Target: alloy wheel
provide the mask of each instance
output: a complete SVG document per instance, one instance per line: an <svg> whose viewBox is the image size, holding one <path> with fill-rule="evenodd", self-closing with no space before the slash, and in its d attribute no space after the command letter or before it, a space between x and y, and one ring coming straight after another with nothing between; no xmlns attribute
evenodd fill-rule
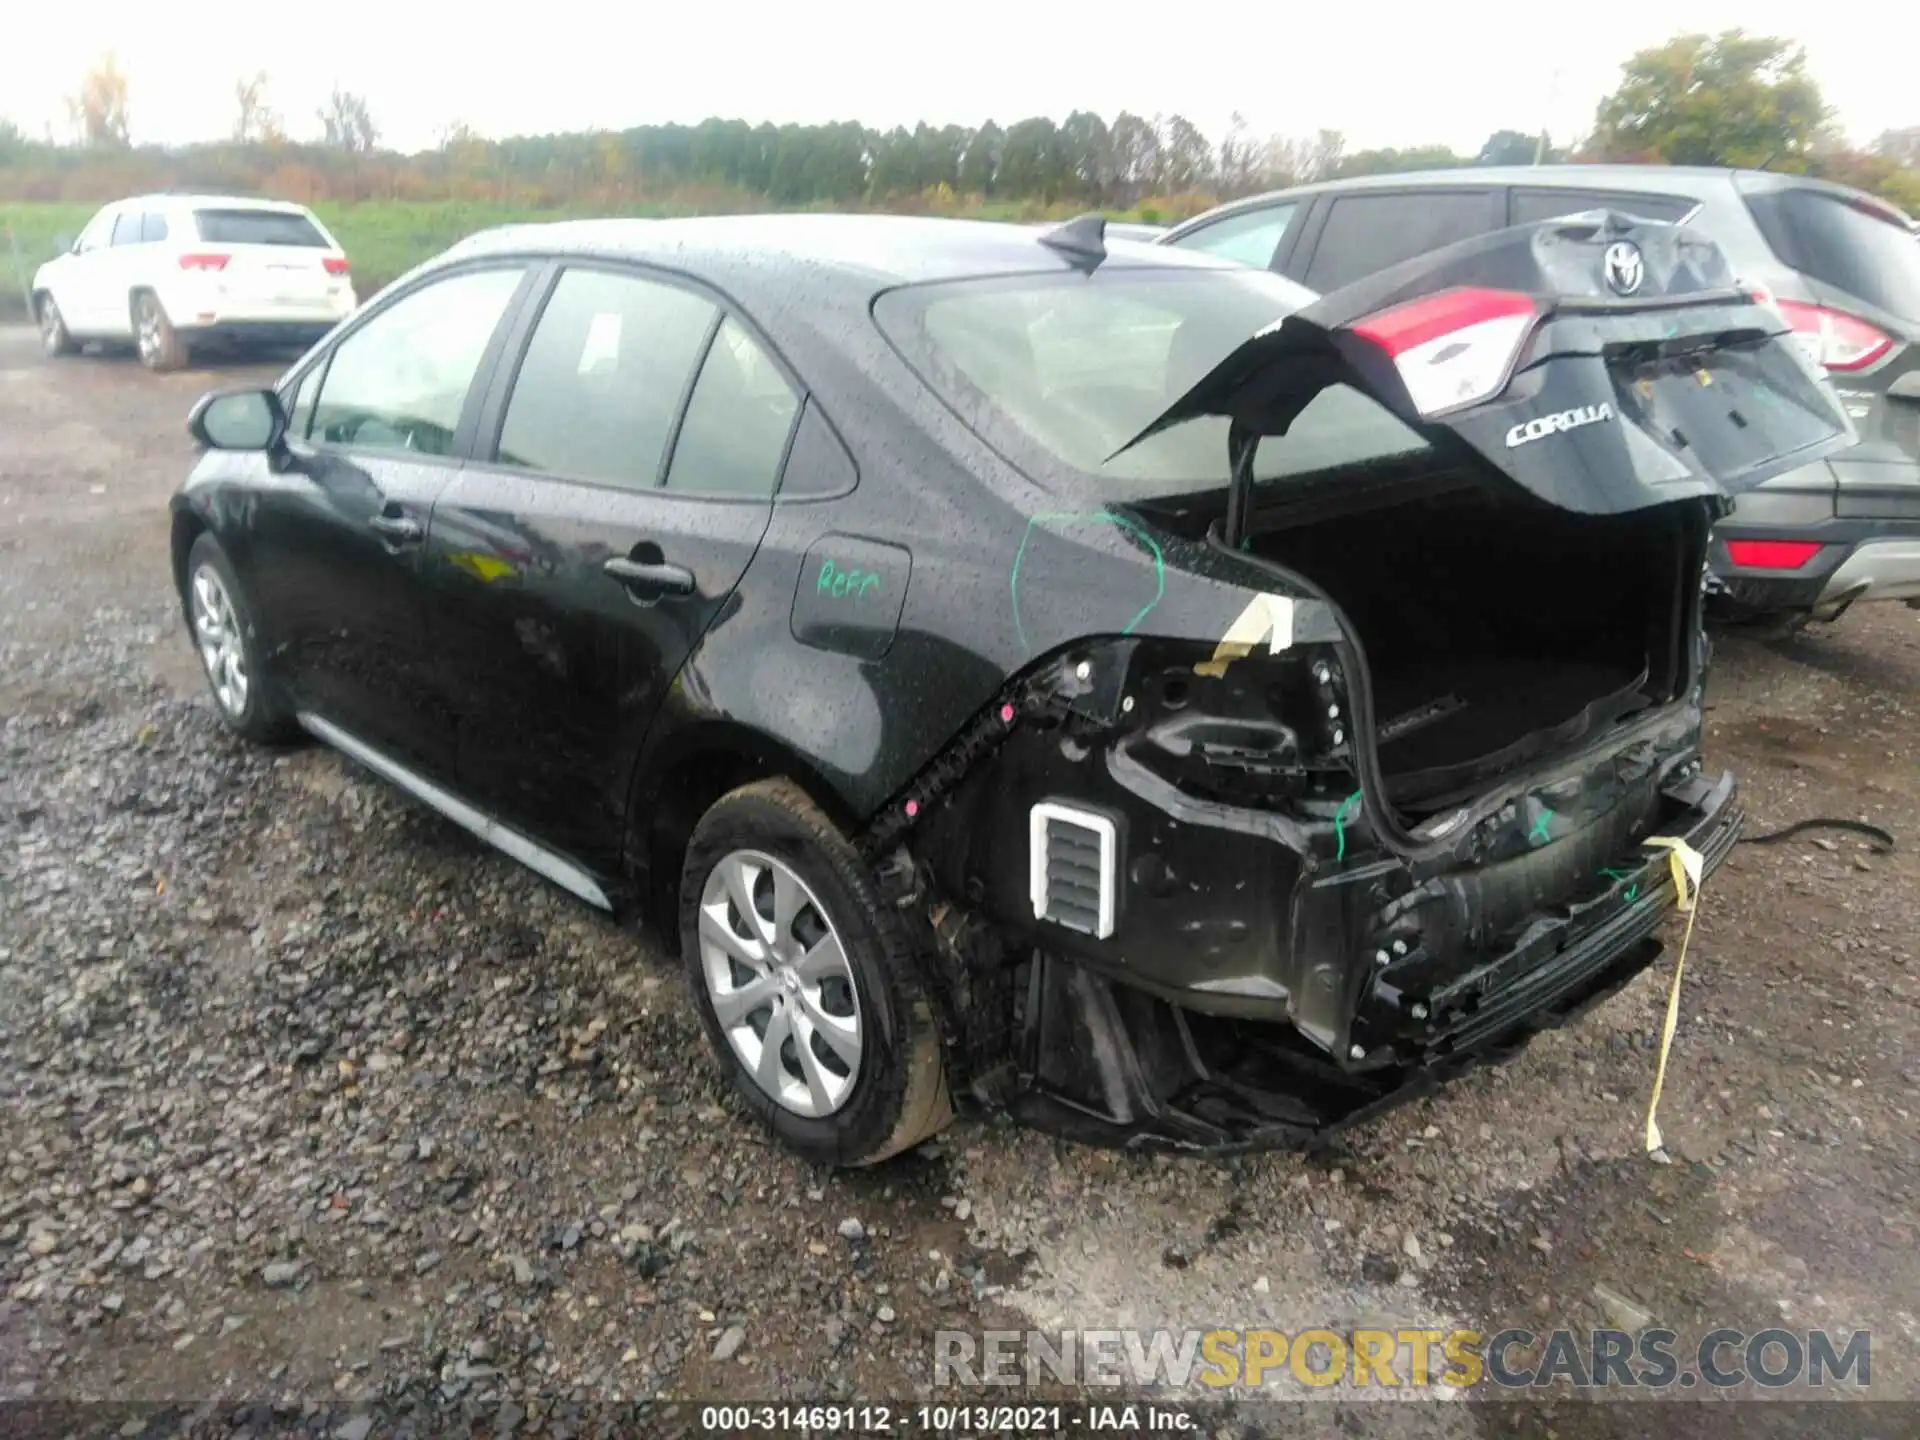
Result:
<svg viewBox="0 0 1920 1440"><path fill-rule="evenodd" d="M138 316L136 341L142 361L151 364L161 351L161 315L157 304L151 297L144 297L140 302Z"/></svg>
<svg viewBox="0 0 1920 1440"><path fill-rule="evenodd" d="M55 303L50 297L42 301L40 312L40 321L44 349L48 355L59 355L64 351L67 339L63 320Z"/></svg>
<svg viewBox="0 0 1920 1440"><path fill-rule="evenodd" d="M712 1009L738 1060L759 1087L781 1107L807 1118L828 1117L847 1103L858 1077L863 1045L860 1004L854 974L839 935L820 901L797 873L784 862L760 851L738 850L724 855L709 873L703 888L698 920L701 967Z"/></svg>
<svg viewBox="0 0 1920 1440"><path fill-rule="evenodd" d="M246 709L250 686L241 634L234 607L218 572L208 564L197 568L191 581L191 616L197 645L217 701L230 717L239 717Z"/></svg>

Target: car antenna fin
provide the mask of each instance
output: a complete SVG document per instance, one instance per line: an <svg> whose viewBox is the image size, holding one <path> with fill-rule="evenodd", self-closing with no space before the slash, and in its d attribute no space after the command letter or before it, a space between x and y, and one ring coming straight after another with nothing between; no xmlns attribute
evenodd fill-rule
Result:
<svg viewBox="0 0 1920 1440"><path fill-rule="evenodd" d="M1107 218L1098 212L1079 216L1049 230L1040 237L1040 243L1060 254L1078 269L1090 274L1108 257L1104 238Z"/></svg>

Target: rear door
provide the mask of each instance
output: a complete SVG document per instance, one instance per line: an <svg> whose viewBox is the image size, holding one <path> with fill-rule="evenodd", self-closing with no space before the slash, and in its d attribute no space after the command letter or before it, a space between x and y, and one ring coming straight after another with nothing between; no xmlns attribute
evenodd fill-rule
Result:
<svg viewBox="0 0 1920 1440"><path fill-rule="evenodd" d="M1846 448L1853 436L1838 400L1777 309L1737 287L1719 248L1683 226L1566 220L1504 230L1402 264L1318 301L1244 343L1126 447L1199 415L1229 416L1249 436L1286 434L1320 399L1345 387L1375 399L1438 451L1475 458L1541 501L1582 514L1618 513L1679 499L1730 495Z"/></svg>
<svg viewBox="0 0 1920 1440"><path fill-rule="evenodd" d="M1782 300L1781 305L1806 347L1825 367L1859 434L1860 445L1831 463L1837 481L1836 514L1842 518L1880 518L1920 521L1920 252L1904 216L1877 201L1819 188L1746 189L1745 201L1774 256L1800 274L1812 291L1813 303Z"/></svg>
<svg viewBox="0 0 1920 1440"><path fill-rule="evenodd" d="M618 873L629 770L647 723L701 635L721 617L768 524L776 485L800 406L797 390L750 328L712 294L686 281L638 269L575 264L557 270L543 305L511 347L482 426L477 455L435 502L427 564L435 593L434 638L447 689L459 707L461 789L497 816L604 875Z"/></svg>
<svg viewBox="0 0 1920 1440"><path fill-rule="evenodd" d="M196 208L192 215L199 245L228 257L220 275L222 308L254 320L306 320L335 314L333 299L343 281L345 267L339 248L313 217L301 210L234 206Z"/></svg>
<svg viewBox="0 0 1920 1440"><path fill-rule="evenodd" d="M90 283L97 308L95 325L98 333L115 336L130 336L134 333L131 298L133 290L148 281L144 266L154 252L143 240L144 214L138 207L126 206L116 213L108 246L97 259Z"/></svg>
<svg viewBox="0 0 1920 1440"><path fill-rule="evenodd" d="M1503 227L1507 200L1501 187L1462 187L1391 190L1362 190L1324 198L1313 219L1313 227L1286 262L1285 274L1324 295L1415 257Z"/></svg>

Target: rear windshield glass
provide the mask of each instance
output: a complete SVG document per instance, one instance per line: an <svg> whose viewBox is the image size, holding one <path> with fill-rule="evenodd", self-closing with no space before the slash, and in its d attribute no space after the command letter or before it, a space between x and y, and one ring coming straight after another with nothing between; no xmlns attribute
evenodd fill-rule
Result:
<svg viewBox="0 0 1920 1440"><path fill-rule="evenodd" d="M236 209L232 210L199 210L195 212L196 227L201 241L218 244L249 244L327 248L329 242L309 218L301 213L269 210Z"/></svg>
<svg viewBox="0 0 1920 1440"><path fill-rule="evenodd" d="M1920 323L1920 250L1910 230L1821 191L1795 189L1747 196L1747 204L1772 251L1784 263L1822 284L1915 323Z"/></svg>
<svg viewBox="0 0 1920 1440"><path fill-rule="evenodd" d="M1229 478L1226 418L1205 416L1179 424L1109 460L1245 340L1317 298L1311 292L1271 274L1249 270L1183 270L1115 267L1089 277L1049 275L939 283L896 290L881 297L874 310L882 327L925 381L983 438L1031 473L1049 461L1144 497L1223 487ZM1256 480L1269 480L1421 450L1426 443L1377 403L1350 388L1334 387L1314 398L1285 435L1263 439L1255 464Z"/></svg>

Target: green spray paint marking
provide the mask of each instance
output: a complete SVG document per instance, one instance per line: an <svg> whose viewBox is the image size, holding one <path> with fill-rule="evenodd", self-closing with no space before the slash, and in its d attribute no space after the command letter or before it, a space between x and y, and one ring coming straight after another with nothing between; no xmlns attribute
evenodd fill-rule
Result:
<svg viewBox="0 0 1920 1440"><path fill-rule="evenodd" d="M1352 810L1357 807L1362 798L1362 792L1357 790L1344 801L1335 815L1333 822L1337 842L1336 863L1343 862L1346 846L1345 824Z"/></svg>
<svg viewBox="0 0 1920 1440"><path fill-rule="evenodd" d="M1145 544L1153 558L1156 593L1121 629L1121 634L1129 635L1161 601L1165 594L1164 558L1160 547L1149 532L1135 520L1107 511L1092 512L1039 512L1030 517L1010 569L1010 593L1016 633L1023 652L1031 652L1032 645L1025 631L1020 609L1019 586L1022 564L1035 525L1049 521L1086 521L1112 524Z"/></svg>
<svg viewBox="0 0 1920 1440"><path fill-rule="evenodd" d="M1549 843L1552 837L1548 828L1555 813L1551 809L1543 807L1542 814L1537 818L1529 832L1527 838L1530 844L1536 843L1541 844Z"/></svg>
<svg viewBox="0 0 1920 1440"><path fill-rule="evenodd" d="M839 568L831 558L823 560L816 582L816 593L839 599L859 599L882 583L879 575L854 568Z"/></svg>
<svg viewBox="0 0 1920 1440"><path fill-rule="evenodd" d="M1632 872L1613 868L1605 868L1598 873L1617 884L1629 880ZM1623 898L1626 902L1631 903L1637 898L1638 890L1637 882L1628 885Z"/></svg>

